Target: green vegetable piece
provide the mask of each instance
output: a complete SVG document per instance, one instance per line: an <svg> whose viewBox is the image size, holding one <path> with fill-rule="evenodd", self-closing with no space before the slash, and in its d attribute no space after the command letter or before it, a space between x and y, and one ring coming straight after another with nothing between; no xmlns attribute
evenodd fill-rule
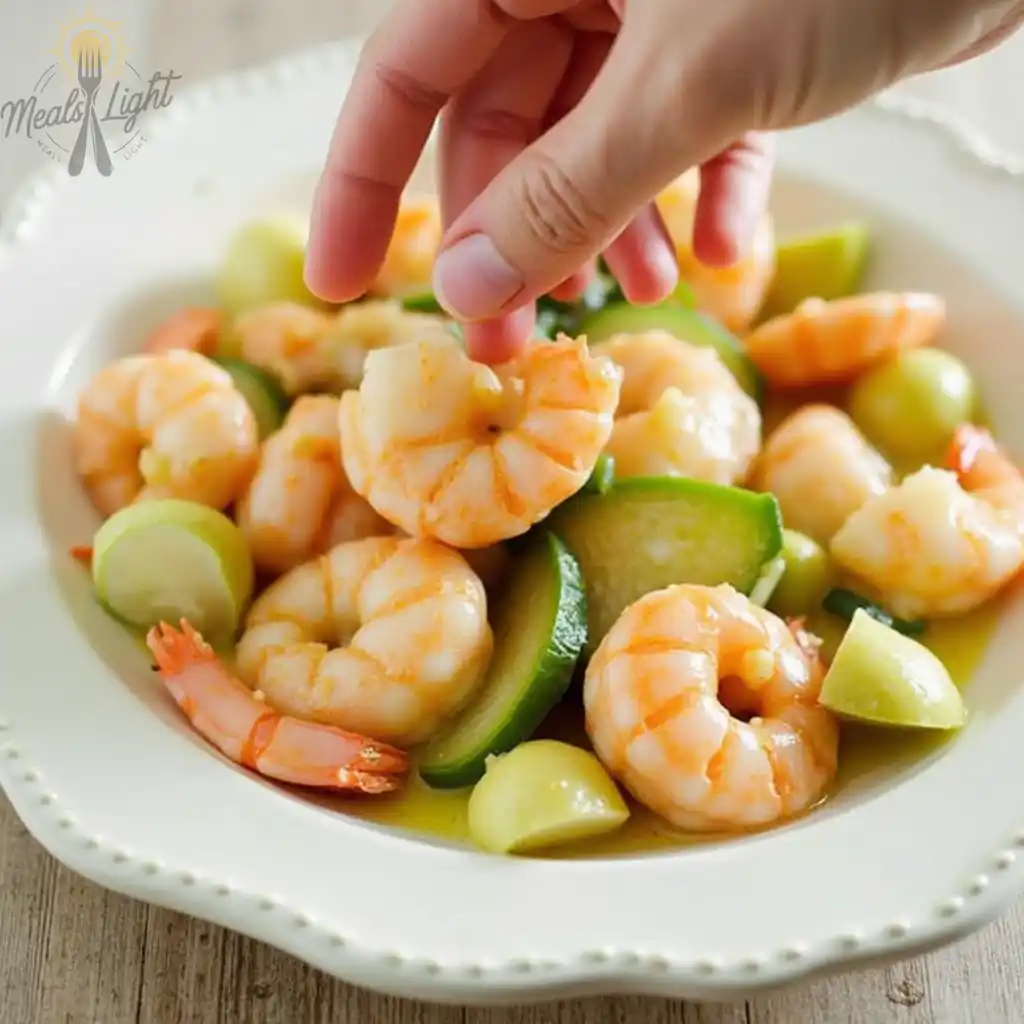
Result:
<svg viewBox="0 0 1024 1024"><path fill-rule="evenodd" d="M103 522L93 541L92 573L98 599L118 620L143 630L164 621L175 625L184 617L213 644L233 637L253 591L254 570L248 545L238 526L222 513L195 502L161 498L127 506Z"/></svg>
<svg viewBox="0 0 1024 1024"><path fill-rule="evenodd" d="M581 490L582 493L605 494L613 485L615 477L615 465L613 456L602 451L596 462L593 471Z"/></svg>
<svg viewBox="0 0 1024 1024"><path fill-rule="evenodd" d="M850 622L858 610L862 610L876 620L893 629L908 636L916 636L925 632L926 622L919 620L905 620L894 616L855 592L842 588L834 588L827 593L823 602L823 609Z"/></svg>
<svg viewBox="0 0 1024 1024"><path fill-rule="evenodd" d="M507 752L530 737L568 689L575 664L586 642L586 602L579 566L564 544L553 533L543 532L532 537L526 550L517 560L516 574L506 588L494 619L495 651L486 676L470 705L427 745L419 761L420 776L433 788L451 788L471 785L483 776L487 757Z"/></svg>
<svg viewBox="0 0 1024 1024"><path fill-rule="evenodd" d="M748 595L767 567L782 551L782 527L780 509L774 496L681 477L634 477L616 480L605 494L578 494L552 512L546 524L563 539L580 563L586 587L588 607L588 656L627 607L649 592L679 583L714 585L728 583Z"/></svg>
<svg viewBox="0 0 1024 1024"><path fill-rule="evenodd" d="M252 364L232 357L221 356L213 359L230 374L236 387L246 399L256 419L261 441L281 427L289 406L288 397L277 380L263 369Z"/></svg>
<svg viewBox="0 0 1024 1024"><path fill-rule="evenodd" d="M797 617L806 615L820 607L833 582L834 572L830 557L825 549L813 539L795 530L783 529L783 547L784 571L767 605L770 610L783 617Z"/></svg>
<svg viewBox="0 0 1024 1024"><path fill-rule="evenodd" d="M840 716L860 722L893 727L948 730L960 728L966 723L967 713L962 697L942 662L922 644L897 632L861 608L857 608L822 684L819 703Z"/></svg>
<svg viewBox="0 0 1024 1024"><path fill-rule="evenodd" d="M520 854L593 837L619 829L629 818L629 809L614 782L594 755L578 747L552 740L534 740L517 747L509 753L489 760L484 777L476 785L469 799L468 822L471 837L481 849L496 854Z"/></svg>
<svg viewBox="0 0 1024 1024"><path fill-rule="evenodd" d="M297 218L276 216L254 221L242 227L230 240L217 281L217 288L221 305L233 317L249 309L274 302L287 301L319 308L324 306L307 288L304 281L306 230L304 223Z"/></svg>
<svg viewBox="0 0 1024 1024"><path fill-rule="evenodd" d="M869 252L869 232L866 223L848 222L823 230L792 235L781 239L777 247L776 271L758 319L764 320L792 312L800 302L811 297L833 300L855 293L861 285Z"/></svg>
<svg viewBox="0 0 1024 1024"><path fill-rule="evenodd" d="M402 307L405 311L428 314L448 315L432 292L427 292L420 294L406 297L401 300Z"/></svg>
<svg viewBox="0 0 1024 1024"><path fill-rule="evenodd" d="M761 607L766 607L771 599L786 569L785 555L781 554L767 564L758 580L750 592L749 597L751 602Z"/></svg>
<svg viewBox="0 0 1024 1024"><path fill-rule="evenodd" d="M851 388L848 399L849 413L858 427L871 442L895 459L924 462L940 457L958 427L972 420L977 402L976 386L970 371L960 359L940 349L925 347L904 352L864 374Z"/></svg>
<svg viewBox="0 0 1024 1024"><path fill-rule="evenodd" d="M640 333L657 330L662 330L690 344L713 347L740 384L755 400L760 401L763 393L763 382L760 373L747 355L738 339L719 324L705 315L671 301L653 306L633 306L623 303L608 305L603 310L582 318L580 333L585 335L593 348L599 349L600 343L622 333Z"/></svg>

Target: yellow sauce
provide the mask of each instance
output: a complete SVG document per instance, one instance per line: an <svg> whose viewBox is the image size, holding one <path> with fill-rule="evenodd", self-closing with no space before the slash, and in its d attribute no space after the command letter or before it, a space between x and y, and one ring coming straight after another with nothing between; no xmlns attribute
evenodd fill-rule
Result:
<svg viewBox="0 0 1024 1024"><path fill-rule="evenodd" d="M331 805L354 817L379 824L399 827L451 841L470 843L467 824L468 789L455 791L431 790L415 775L404 791L384 798L331 800ZM888 777L913 766L948 742L955 742L955 733L925 733L843 725L839 772L831 794L881 773ZM630 800L631 818L621 829L607 836L589 839L575 847L568 846L543 852L546 858L593 858L671 850L698 843L720 842L727 836L683 834L635 802ZM957 685L965 691L980 664L999 617L999 601L994 601L959 620L932 623L922 641L943 661ZM572 690L547 720L538 735L587 746L579 690ZM833 649L844 631L842 621L824 614L809 619L808 627L825 640L825 649Z"/></svg>

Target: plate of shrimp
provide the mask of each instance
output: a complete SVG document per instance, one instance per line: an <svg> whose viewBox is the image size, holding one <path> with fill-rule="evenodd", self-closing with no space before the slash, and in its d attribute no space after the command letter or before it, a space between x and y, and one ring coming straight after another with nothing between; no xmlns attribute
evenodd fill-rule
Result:
<svg viewBox="0 0 1024 1024"><path fill-rule="evenodd" d="M29 182L2 223L0 297L9 334L0 381L7 483L0 541L7 622L0 687L0 781L26 826L56 857L99 884L257 936L341 978L395 994L480 1004L624 990L725 999L854 962L905 956L975 929L1019 894L1024 804L1002 780L1024 771L1024 688L1017 639L1024 624L1024 413L1024 295L1016 269L1024 184L1011 168L980 160L955 132L880 102L780 137L780 167L769 211L742 261L719 271L700 266L689 247L698 178L684 174L657 198L682 268L680 289L659 306L631 307L604 265L579 301L540 300L535 335L522 355L499 367L474 363L429 288L441 221L427 166L405 199L384 267L368 294L342 307L320 303L301 282L310 189L359 41L335 45L192 91L146 129L152 140L116 181L45 177Z"/></svg>

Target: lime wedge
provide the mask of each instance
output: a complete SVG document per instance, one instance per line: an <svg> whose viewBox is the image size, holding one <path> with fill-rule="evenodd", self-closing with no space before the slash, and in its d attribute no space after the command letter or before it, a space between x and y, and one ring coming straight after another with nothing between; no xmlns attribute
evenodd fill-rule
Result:
<svg viewBox="0 0 1024 1024"><path fill-rule="evenodd" d="M552 740L533 740L520 745L507 754L490 758L484 776L473 789L468 806L468 822L471 838L483 849L491 853L519 854L604 834L621 827L629 817L629 810L614 782L594 755L578 747Z"/></svg>
<svg viewBox="0 0 1024 1024"><path fill-rule="evenodd" d="M140 502L126 507L107 520L96 534L92 562L93 578L99 600L115 616L129 625L145 629L161 621L176 623L183 617L212 643L233 637L253 590L253 563L242 532L229 518L212 508L188 501L171 499Z"/></svg>
<svg viewBox="0 0 1024 1024"><path fill-rule="evenodd" d="M869 233L866 224L849 221L821 231L796 235L781 239L778 245L776 271L758 319L763 320L792 311L804 299L815 296L829 301L851 294L859 288L869 251Z"/></svg>
<svg viewBox="0 0 1024 1024"><path fill-rule="evenodd" d="M961 728L966 720L966 709L961 695L941 661L922 644L898 632L860 608L855 613L825 677L819 699L820 704L843 717L869 724L906 728L947 730Z"/></svg>

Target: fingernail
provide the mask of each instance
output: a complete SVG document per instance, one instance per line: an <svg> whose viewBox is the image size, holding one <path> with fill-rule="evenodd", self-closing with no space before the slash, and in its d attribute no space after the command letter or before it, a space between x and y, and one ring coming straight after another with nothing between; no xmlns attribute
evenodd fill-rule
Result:
<svg viewBox="0 0 1024 1024"><path fill-rule="evenodd" d="M440 254L436 260L433 272L433 290L439 302L453 316L466 322L494 317L524 288L525 284L519 272L502 257L489 238L482 234L473 234L462 239Z"/></svg>

